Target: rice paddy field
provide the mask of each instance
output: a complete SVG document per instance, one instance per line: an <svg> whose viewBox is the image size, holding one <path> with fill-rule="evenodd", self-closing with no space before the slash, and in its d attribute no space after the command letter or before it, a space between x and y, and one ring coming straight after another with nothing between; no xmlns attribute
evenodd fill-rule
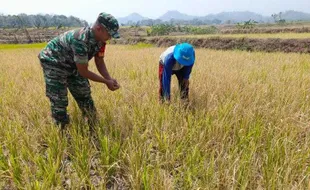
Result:
<svg viewBox="0 0 310 190"><path fill-rule="evenodd" d="M44 45L12 46L0 45L0 189L291 189L309 189L310 162L310 54L296 54L232 51L219 51L204 49L196 49L196 60L190 80L190 103L186 107L179 98L176 76L172 81L172 100L170 104L160 104L158 100L158 56L166 49L155 47L108 45L105 60L111 75L119 81L121 88L113 93L103 84L91 83L93 96L100 120L96 127L98 132L98 145L92 142L88 134L88 127L82 118L80 110L70 94L68 111L71 117L71 122L64 136L51 120L49 100L45 97L45 87L42 70L36 55ZM96 71L94 62L90 61L91 70ZM297 36L306 34L293 34Z"/></svg>

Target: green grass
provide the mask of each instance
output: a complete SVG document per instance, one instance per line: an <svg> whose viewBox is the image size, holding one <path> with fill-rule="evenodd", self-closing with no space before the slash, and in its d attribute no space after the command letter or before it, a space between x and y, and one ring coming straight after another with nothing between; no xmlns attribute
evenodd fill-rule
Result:
<svg viewBox="0 0 310 190"><path fill-rule="evenodd" d="M100 189L268 189L309 189L310 161L310 56L306 54L295 54L229 51L217 51L200 49L196 51L196 61L190 81L190 106L185 110L178 96L176 77L172 78L172 101L170 105L162 105L158 103L158 56L166 49L157 48L130 49L129 46L117 46L109 45L107 49L105 59L111 75L119 81L121 88L115 92L110 92L104 84L92 83L92 94L101 120L97 127L99 139L97 148L89 139L87 126L83 121L78 107L70 95L68 109L72 120L66 135L62 135L57 128L51 124L49 102L45 95L45 89L42 70L36 56L40 49L23 49L19 51L0 50L0 189L79 189L83 188ZM91 60L90 69L95 71L95 65Z"/></svg>
<svg viewBox="0 0 310 190"><path fill-rule="evenodd" d="M277 33L275 34L225 34L199 35L189 35L179 36L175 36L173 37L192 38L213 38L217 37L224 38L260 38L264 39L268 38L272 38L291 39L305 39L310 38L310 33Z"/></svg>
<svg viewBox="0 0 310 190"><path fill-rule="evenodd" d="M134 45L128 46L132 49L138 49L151 48L155 46L152 44L142 43L140 42Z"/></svg>
<svg viewBox="0 0 310 190"><path fill-rule="evenodd" d="M37 48L42 48L46 46L46 43L36 43L34 44L0 44L0 50L15 49L22 49Z"/></svg>

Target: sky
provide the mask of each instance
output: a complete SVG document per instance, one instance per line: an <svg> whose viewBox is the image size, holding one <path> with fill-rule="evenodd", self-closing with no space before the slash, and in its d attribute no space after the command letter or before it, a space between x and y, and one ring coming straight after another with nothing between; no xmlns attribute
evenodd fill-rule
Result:
<svg viewBox="0 0 310 190"><path fill-rule="evenodd" d="M111 14L118 18L126 16L134 12L141 14L143 16L154 19L157 18L165 13L169 10L177 10L183 13L196 16L203 16L216 13L232 11L251 11L268 16L274 13L287 10L295 10L310 13L310 0L211 0L133 0L82 0L50 0L46 1L38 0L29 0L25 1L19 0L0 0L2 1L0 9L0 13L5 14L17 14L21 13L32 14L45 13L52 14L62 14L68 16L72 15L93 23L100 12L106 12Z"/></svg>

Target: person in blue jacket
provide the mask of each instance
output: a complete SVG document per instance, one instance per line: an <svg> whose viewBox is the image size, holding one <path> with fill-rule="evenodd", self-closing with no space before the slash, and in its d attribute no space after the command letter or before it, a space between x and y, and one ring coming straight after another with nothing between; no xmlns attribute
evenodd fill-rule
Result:
<svg viewBox="0 0 310 190"><path fill-rule="evenodd" d="M181 99L185 99L188 100L189 90L189 80L190 76L195 60L195 53L194 49L192 45L187 43L183 43L170 47L165 51L161 54L159 64L159 77L160 83L159 94L161 102L166 100L170 102L171 76L175 74L178 80L180 89L180 93Z"/></svg>

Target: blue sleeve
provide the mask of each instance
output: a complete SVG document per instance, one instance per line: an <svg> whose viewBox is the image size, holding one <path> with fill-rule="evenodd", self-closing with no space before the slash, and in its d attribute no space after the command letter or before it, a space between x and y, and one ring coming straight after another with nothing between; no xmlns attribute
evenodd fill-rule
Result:
<svg viewBox="0 0 310 190"><path fill-rule="evenodd" d="M194 64L190 66L186 66L182 69L184 69L183 76L183 78L188 80L190 77L190 73L191 75L192 68ZM194 58L195 56L195 50L194 52Z"/></svg>
<svg viewBox="0 0 310 190"><path fill-rule="evenodd" d="M166 56L164 63L164 67L162 80L164 95L164 97L169 99L170 97L171 80L172 72L173 65L175 64L175 60L173 56L173 54Z"/></svg>
<svg viewBox="0 0 310 190"><path fill-rule="evenodd" d="M189 66L186 66L182 69L184 69L183 74L183 78L185 79L189 79L190 77L190 76L192 69L193 65Z"/></svg>

